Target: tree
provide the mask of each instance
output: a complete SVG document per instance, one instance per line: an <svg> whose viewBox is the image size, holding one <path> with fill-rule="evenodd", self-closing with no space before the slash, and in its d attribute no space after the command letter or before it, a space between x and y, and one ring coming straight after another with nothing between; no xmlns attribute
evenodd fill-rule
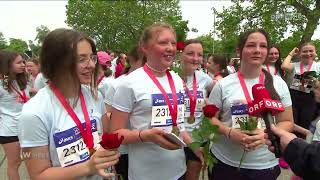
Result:
<svg viewBox="0 0 320 180"><path fill-rule="evenodd" d="M31 49L33 57L34 56L39 56L42 44L45 38L50 31L51 30L47 27L43 25L39 26L36 29L37 34L35 39L34 40L34 41L29 40L28 42L29 46L30 50ZM35 40L36 42L36 43L34 42Z"/></svg>
<svg viewBox="0 0 320 180"><path fill-rule="evenodd" d="M0 51L2 49L6 49L7 47L7 42L5 38L4 37L3 33L1 31L0 33Z"/></svg>
<svg viewBox="0 0 320 180"><path fill-rule="evenodd" d="M32 56L35 57L39 56L41 48L41 46L34 44L34 42L30 40L28 41L28 45L32 53Z"/></svg>
<svg viewBox="0 0 320 180"><path fill-rule="evenodd" d="M7 47L7 42L2 32L0 32L0 51L2 49L6 49Z"/></svg>
<svg viewBox="0 0 320 180"><path fill-rule="evenodd" d="M204 50L204 54L212 54L214 49L214 53L217 54L226 54L226 53L223 48L221 44L221 41L215 40L213 38L212 33L210 33L206 35L202 35L196 38L202 41ZM214 47L213 46L214 44Z"/></svg>
<svg viewBox="0 0 320 180"><path fill-rule="evenodd" d="M27 49L28 51L28 46L26 42L21 39L10 38L9 41L10 45L9 43L8 49L19 53L24 53Z"/></svg>
<svg viewBox="0 0 320 180"><path fill-rule="evenodd" d="M41 46L45 38L50 31L49 28L43 25L40 26L36 28L37 35L35 39L36 42L37 40L38 45L40 45Z"/></svg>
<svg viewBox="0 0 320 180"><path fill-rule="evenodd" d="M271 36L272 43L280 43L288 29L297 38L295 41L296 46L305 42L311 41L311 38L315 30L319 24L320 12L320 0L289 0L285 1L275 0L266 1L262 0L248 1L241 0L243 1L236 0L230 8L224 9L222 13L218 13L217 29L220 33L220 37L224 40L229 40L225 45L231 43L235 45L228 48L235 48L236 40L240 32L248 29L259 28L264 28Z"/></svg>
<svg viewBox="0 0 320 180"><path fill-rule="evenodd" d="M69 0L67 7L67 24L72 27L89 35L96 40L97 46L100 49L109 49L125 51L137 43L144 28L152 23L161 21L171 23L177 32L177 37L178 41L186 39L186 33L188 32L187 21L183 22L178 0L166 1L157 0L155 1L140 1L136 0L130 1L85 1Z"/></svg>

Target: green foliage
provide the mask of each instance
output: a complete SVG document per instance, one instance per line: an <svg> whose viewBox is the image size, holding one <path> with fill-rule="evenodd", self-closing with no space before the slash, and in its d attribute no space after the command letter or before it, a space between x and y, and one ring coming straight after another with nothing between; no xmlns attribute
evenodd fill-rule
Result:
<svg viewBox="0 0 320 180"><path fill-rule="evenodd" d="M39 56L41 48L41 46L39 45L34 44L34 42L30 40L29 39L28 45L29 43L29 48L31 49L32 53L32 55L36 57Z"/></svg>
<svg viewBox="0 0 320 180"><path fill-rule="evenodd" d="M211 124L211 119L206 117L202 120L202 121L199 127L200 128L195 128L192 132L192 136L194 140L194 142L188 146L188 147L194 151L201 147L203 148L203 152L204 158L206 165L208 165L209 169L211 170L213 166L216 161L211 155L210 152L210 148L213 143L217 140L218 136L218 126L216 125Z"/></svg>
<svg viewBox="0 0 320 180"><path fill-rule="evenodd" d="M320 53L319 55L320 51L320 39L318 39L310 41L316 46L316 50L319 58Z"/></svg>
<svg viewBox="0 0 320 180"><path fill-rule="evenodd" d="M10 44L9 45L7 49L20 53L24 53L27 49L28 51L28 46L26 42L21 39L10 38L9 41Z"/></svg>
<svg viewBox="0 0 320 180"><path fill-rule="evenodd" d="M31 49L33 56L39 56L42 44L45 38L50 31L49 28L43 25L42 25L36 28L36 30L37 34L35 39L36 43L32 42L34 41L29 40L28 45L29 43L29 48Z"/></svg>
<svg viewBox="0 0 320 180"><path fill-rule="evenodd" d="M170 71L174 71L176 73L181 77L183 76L181 76L182 74L182 69L179 67L170 66Z"/></svg>
<svg viewBox="0 0 320 180"><path fill-rule="evenodd" d="M247 121L244 121L238 120L239 125L240 123L240 128L241 130L254 131L256 128L257 130L258 120L257 122L257 117L251 116L250 116Z"/></svg>
<svg viewBox="0 0 320 180"><path fill-rule="evenodd" d="M38 45L40 45L41 46L45 38L50 31L49 28L43 25L40 26L36 28L37 35L35 39L37 41Z"/></svg>
<svg viewBox="0 0 320 180"><path fill-rule="evenodd" d="M213 36L210 32L209 34L200 36L196 38L202 41L204 50L204 54L212 54L214 50L214 53L221 53L225 54L226 53L222 46L221 41L215 40L212 38ZM214 48L213 46L214 44Z"/></svg>
<svg viewBox="0 0 320 180"><path fill-rule="evenodd" d="M295 39L288 39L290 42L289 46L295 47L304 42L310 41L313 34L319 22L320 14L320 2L315 0L306 0L302 2L295 0L285 1L273 0L269 1L259 0L253 1L235 0L233 5L226 9L224 9L222 13L218 13L218 20L216 24L219 35L222 40L222 45L227 52L234 52L239 34L245 30L257 28L264 28L270 35L271 41L274 43L280 43L288 29L294 34ZM284 52L287 52L288 47ZM285 46L285 43L281 44Z"/></svg>
<svg viewBox="0 0 320 180"><path fill-rule="evenodd" d="M249 116L249 118L247 120L243 121L238 120L238 122L240 125L240 127L241 131L242 131L249 134L253 134L253 131L257 129L258 122L258 118L253 116ZM240 168L245 157L246 152L247 151L243 150L243 153L240 159L239 167L237 168Z"/></svg>
<svg viewBox="0 0 320 180"><path fill-rule="evenodd" d="M155 22L160 22L160 21L169 23L174 27L177 32L177 37L178 41L184 40L186 38L186 34L189 30L187 26L188 21L183 21L179 5L178 6L179 0L165 1L158 0L152 1L140 1L136 0L128 1L87 1L69 0L67 7L67 24L72 27L87 34L96 40L98 49L109 49L125 51L137 43L142 32L145 27Z"/></svg>
<svg viewBox="0 0 320 180"><path fill-rule="evenodd" d="M3 33L1 31L0 33L0 51L2 49L6 49L7 47L7 42L5 38L4 37Z"/></svg>

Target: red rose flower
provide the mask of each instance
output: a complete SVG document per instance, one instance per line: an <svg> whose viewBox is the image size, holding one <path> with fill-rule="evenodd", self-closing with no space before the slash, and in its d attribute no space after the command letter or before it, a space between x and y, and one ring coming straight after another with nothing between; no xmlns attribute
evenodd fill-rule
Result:
<svg viewBox="0 0 320 180"><path fill-rule="evenodd" d="M118 133L104 133L102 137L102 139L100 143L101 146L105 149L115 149L119 148L119 147L123 141L124 139L124 138L122 135L119 139L118 137Z"/></svg>
<svg viewBox="0 0 320 180"><path fill-rule="evenodd" d="M185 46L185 42L181 41L177 42L177 43L176 47L177 45L177 50L182 50L180 51L184 50Z"/></svg>
<svg viewBox="0 0 320 180"><path fill-rule="evenodd" d="M219 110L220 109L213 104L210 104L205 106L204 105L203 110L204 116L210 118L214 117Z"/></svg>

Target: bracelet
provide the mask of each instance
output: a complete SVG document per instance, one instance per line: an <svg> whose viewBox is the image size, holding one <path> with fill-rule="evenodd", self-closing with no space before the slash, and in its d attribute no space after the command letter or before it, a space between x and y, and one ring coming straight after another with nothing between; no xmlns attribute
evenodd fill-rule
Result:
<svg viewBox="0 0 320 180"><path fill-rule="evenodd" d="M294 56L289 53L289 54L287 55L292 57Z"/></svg>
<svg viewBox="0 0 320 180"><path fill-rule="evenodd" d="M231 135L232 128L231 127L228 133L228 137L227 135L228 139L230 139L230 135Z"/></svg>
<svg viewBox="0 0 320 180"><path fill-rule="evenodd" d="M139 138L141 142L144 142L142 138L141 137L141 132L144 130L139 130Z"/></svg>

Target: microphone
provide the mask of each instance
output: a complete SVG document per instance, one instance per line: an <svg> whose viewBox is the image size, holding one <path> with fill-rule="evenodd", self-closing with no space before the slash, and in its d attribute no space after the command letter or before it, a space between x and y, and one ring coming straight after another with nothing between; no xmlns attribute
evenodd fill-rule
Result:
<svg viewBox="0 0 320 180"><path fill-rule="evenodd" d="M274 120L272 115L274 115L280 112L283 112L285 109L280 101L271 99L269 93L263 84L255 84L252 88L252 94L254 99L252 103L249 103L248 108L248 114L251 115L255 116L262 117L265 123L268 136L272 143L275 149L275 155L278 159L281 155L280 146L280 142L279 137L276 136L271 130L271 124L274 124Z"/></svg>

